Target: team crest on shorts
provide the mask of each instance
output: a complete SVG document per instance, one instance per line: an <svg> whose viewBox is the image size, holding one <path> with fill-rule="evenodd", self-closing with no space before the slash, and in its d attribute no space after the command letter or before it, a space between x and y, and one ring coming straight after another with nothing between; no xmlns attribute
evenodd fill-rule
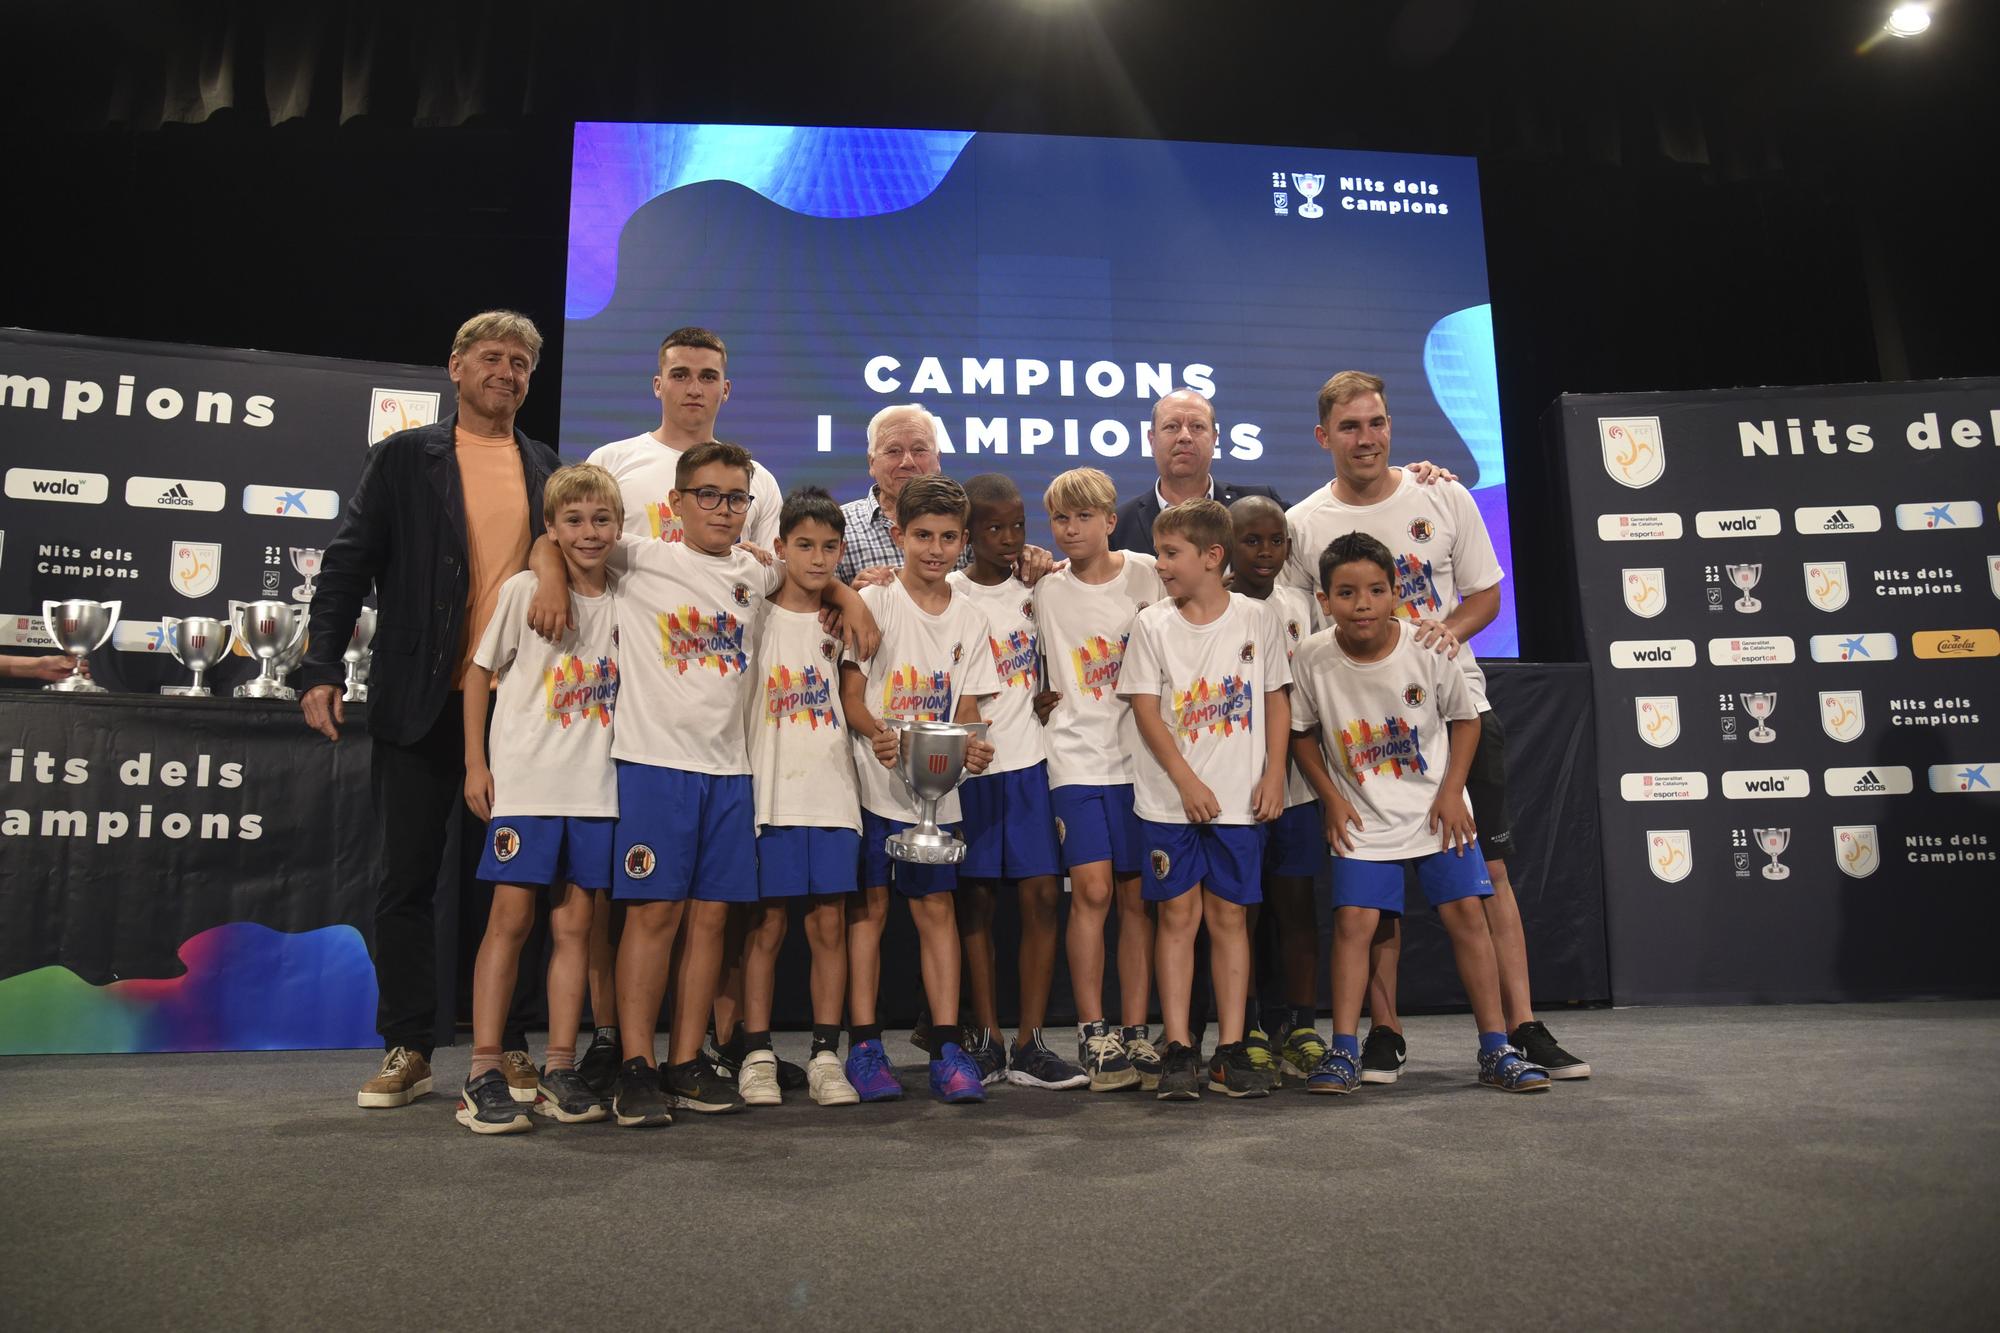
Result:
<svg viewBox="0 0 2000 1333"><path fill-rule="evenodd" d="M1255 646L1254 641L1245 641L1239 653L1239 658L1242 663L1252 663L1255 655Z"/></svg>
<svg viewBox="0 0 2000 1333"><path fill-rule="evenodd" d="M1419 684L1407 685L1401 695L1406 707L1413 709L1422 707L1427 696L1425 689Z"/></svg>
<svg viewBox="0 0 2000 1333"><path fill-rule="evenodd" d="M1059 844L1066 843L1066 826L1063 820L1058 816L1054 821L1055 829Z"/></svg>
<svg viewBox="0 0 2000 1333"><path fill-rule="evenodd" d="M739 582L732 589L732 595L739 607L748 607L750 603L750 592L747 584Z"/></svg>
<svg viewBox="0 0 2000 1333"><path fill-rule="evenodd" d="M821 654L827 661L833 661L836 655L836 642L829 637L823 639L820 645Z"/></svg>
<svg viewBox="0 0 2000 1333"><path fill-rule="evenodd" d="M509 826L501 826L494 830L492 842L493 851L497 861L504 863L516 857L520 849L520 839L516 830Z"/></svg>
<svg viewBox="0 0 2000 1333"><path fill-rule="evenodd" d="M651 848L643 844L634 844L627 852L624 859L624 869L628 878L638 880L646 879L653 873L656 863L655 855Z"/></svg>
<svg viewBox="0 0 2000 1333"><path fill-rule="evenodd" d="M1433 536L1436 529L1430 520L1420 517L1412 519L1408 526L1408 535L1413 541L1422 542L1428 542Z"/></svg>
<svg viewBox="0 0 2000 1333"><path fill-rule="evenodd" d="M1150 852L1150 861L1156 880L1164 881L1170 872L1172 863L1169 855L1164 849L1155 849Z"/></svg>

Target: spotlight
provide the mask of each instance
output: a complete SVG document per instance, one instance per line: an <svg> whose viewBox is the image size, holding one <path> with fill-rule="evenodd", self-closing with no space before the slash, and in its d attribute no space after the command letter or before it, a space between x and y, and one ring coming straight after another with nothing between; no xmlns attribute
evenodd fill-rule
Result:
<svg viewBox="0 0 2000 1333"><path fill-rule="evenodd" d="M1926 31L1931 25L1931 15L1928 7L1922 4L1910 3L1897 6L1889 16L1883 30L1891 36L1904 39L1916 37Z"/></svg>

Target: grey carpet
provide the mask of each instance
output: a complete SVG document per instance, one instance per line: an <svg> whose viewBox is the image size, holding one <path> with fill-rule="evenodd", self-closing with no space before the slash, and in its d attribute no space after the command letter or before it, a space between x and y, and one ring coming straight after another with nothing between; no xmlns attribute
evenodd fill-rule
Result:
<svg viewBox="0 0 2000 1333"><path fill-rule="evenodd" d="M1990 1251L2000 1231L2000 1003L1603 1011L1545 1016L1598 1075L1535 1097L1502 1096L1472 1082L1468 1018L1413 1019L1411 1070L1400 1085L1337 1099L1287 1091L1266 1101L1169 1106L1135 1096L997 1088L985 1107L947 1108L927 1099L914 1049L892 1041L910 1097L896 1106L825 1109L799 1103L649 1132L555 1125L510 1138L479 1138L455 1125L445 1083L465 1071L465 1048L440 1053L440 1094L405 1110L359 1112L351 1100L371 1061L359 1053L23 1058L0 1062L1 1308L10 1327L607 1327L625 1324L742 1327L1288 1326L1745 1328L1990 1327L2000 1279ZM804 1036L781 1034L780 1053L802 1057Z"/></svg>

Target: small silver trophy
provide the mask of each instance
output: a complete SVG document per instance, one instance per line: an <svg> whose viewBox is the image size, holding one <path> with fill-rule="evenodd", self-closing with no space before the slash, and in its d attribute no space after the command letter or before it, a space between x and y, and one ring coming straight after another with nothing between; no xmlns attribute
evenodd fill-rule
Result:
<svg viewBox="0 0 2000 1333"><path fill-rule="evenodd" d="M364 606L359 610L348 646L343 653L343 660L346 664L345 701L366 702L369 694L367 682L372 662L371 644L376 630L378 612L373 608Z"/></svg>
<svg viewBox="0 0 2000 1333"><path fill-rule="evenodd" d="M284 682L284 675L296 665L303 652L309 613L308 606L270 600L246 603L231 601L230 606L235 637L248 654L259 660L259 675L235 688L234 697L289 700L297 698L296 692Z"/></svg>
<svg viewBox="0 0 2000 1333"><path fill-rule="evenodd" d="M214 617L195 616L182 619L166 617L161 620L162 631L172 656L193 672L192 684L162 686L160 694L190 697L211 697L211 691L204 683L204 672L227 657L234 640L233 626Z"/></svg>
<svg viewBox="0 0 2000 1333"><path fill-rule="evenodd" d="M46 691L94 693L108 692L84 674L82 658L102 647L111 637L122 612L122 601L101 602L84 599L72 599L58 602L51 600L43 603L42 617L46 630L64 653L79 659L70 676L45 686Z"/></svg>
<svg viewBox="0 0 2000 1333"><path fill-rule="evenodd" d="M1775 709L1776 692L1743 693L1739 696L1745 710L1759 724L1747 733L1752 743L1765 744L1775 740L1776 730L1767 725L1767 721Z"/></svg>
<svg viewBox="0 0 2000 1333"><path fill-rule="evenodd" d="M1788 828L1766 828L1753 830L1758 845L1770 858L1770 863L1762 869L1763 877L1772 880L1781 880L1789 877L1790 869L1780 862L1779 857L1788 845L1792 830Z"/></svg>
<svg viewBox="0 0 2000 1333"><path fill-rule="evenodd" d="M939 803L965 777L965 756L969 740L983 738L989 724L884 719L884 724L900 733L898 771L917 802L920 819L911 827L886 839L886 849L894 860L929 865L957 864L966 856L965 843L939 827L936 817Z"/></svg>
<svg viewBox="0 0 2000 1333"><path fill-rule="evenodd" d="M1739 588L1741 595L1734 605L1736 610L1743 613L1754 613L1762 609L1762 602L1751 595L1751 591L1760 581L1763 567L1761 563L1725 565L1726 572L1733 585Z"/></svg>
<svg viewBox="0 0 2000 1333"><path fill-rule="evenodd" d="M320 548L306 548L290 547L288 552L293 569L303 576L304 582L292 590L291 597L297 601L310 603L316 592L315 577L322 565L324 551Z"/></svg>
<svg viewBox="0 0 2000 1333"><path fill-rule="evenodd" d="M1326 176L1322 173L1303 174L1293 173L1291 178L1298 191L1307 201L1298 209L1298 216L1304 219L1315 219L1323 216L1325 209L1314 201L1326 185Z"/></svg>

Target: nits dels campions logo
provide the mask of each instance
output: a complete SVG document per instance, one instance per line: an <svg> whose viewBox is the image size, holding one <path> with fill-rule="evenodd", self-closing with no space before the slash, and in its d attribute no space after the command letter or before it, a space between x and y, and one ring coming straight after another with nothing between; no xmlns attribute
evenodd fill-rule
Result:
<svg viewBox="0 0 2000 1333"><path fill-rule="evenodd" d="M1611 479L1621 485L1636 489L1648 487L1659 479L1664 469L1664 443L1658 417L1597 418L1604 467Z"/></svg>

